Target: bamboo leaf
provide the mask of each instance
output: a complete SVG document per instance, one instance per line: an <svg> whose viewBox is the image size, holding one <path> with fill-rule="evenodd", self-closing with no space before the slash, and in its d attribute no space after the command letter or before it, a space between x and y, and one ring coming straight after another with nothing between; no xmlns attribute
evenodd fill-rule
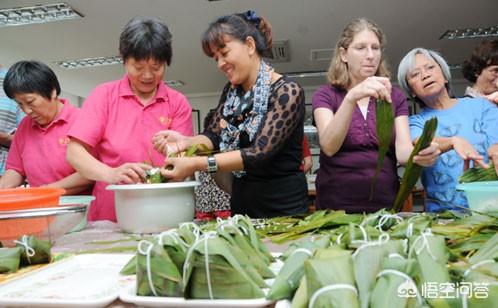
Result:
<svg viewBox="0 0 498 308"><path fill-rule="evenodd" d="M421 174L422 170L422 166L418 165L413 162L413 157L421 150L429 146L433 139L437 128L437 119L435 117L425 122L422 134L414 148L410 156L407 164L405 170L401 183L401 185L394 202L393 209L394 212L400 212L403 204L407 197L408 197L419 178Z"/></svg>
<svg viewBox="0 0 498 308"><path fill-rule="evenodd" d="M494 166L492 162L489 163L490 167L488 168L479 168L481 167L470 168L463 173L459 180L460 183L466 183L484 181L494 181L498 180L498 175L496 174Z"/></svg>
<svg viewBox="0 0 498 308"><path fill-rule="evenodd" d="M377 163L375 173L371 183L370 198L372 201L378 175L382 169L385 156L388 150L391 143L392 137L393 127L394 121L394 117L392 109L392 105L385 100L377 99L376 104L376 131L379 142L379 146Z"/></svg>

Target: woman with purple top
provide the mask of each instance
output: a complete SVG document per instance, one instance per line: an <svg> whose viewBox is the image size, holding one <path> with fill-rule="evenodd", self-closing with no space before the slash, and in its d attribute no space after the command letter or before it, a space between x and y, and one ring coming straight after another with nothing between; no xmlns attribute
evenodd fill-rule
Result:
<svg viewBox="0 0 498 308"><path fill-rule="evenodd" d="M392 86L389 79L389 74L382 53L385 43L385 37L381 29L374 22L361 18L352 21L346 26L337 42L328 73L328 84L321 87L314 93L312 101L315 120L319 136L321 150L320 155L320 166L316 180L317 195L316 200L317 208L324 209L328 208L345 210L349 212L371 212L391 207L399 187L396 163L406 164L413 147L410 138L408 119L408 108L406 99L401 90ZM376 183L373 195L370 199L370 188L376 167L379 144L376 132L376 99L382 99L392 103L394 116L394 129L392 141ZM433 165L440 152L435 143L420 152L414 158L415 162L423 166Z"/></svg>

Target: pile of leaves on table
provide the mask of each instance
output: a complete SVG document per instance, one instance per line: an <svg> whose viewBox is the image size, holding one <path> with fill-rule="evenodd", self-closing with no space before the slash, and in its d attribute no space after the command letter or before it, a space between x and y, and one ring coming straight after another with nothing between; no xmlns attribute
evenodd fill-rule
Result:
<svg viewBox="0 0 498 308"><path fill-rule="evenodd" d="M498 226L497 217L490 214L459 217L451 213L437 214L392 214L384 210L368 215L346 214L342 211L319 211L305 217L282 217L265 220L257 220L255 226L259 234L279 244L294 240L282 256L285 263L267 295L268 299L290 299L293 307L484 307L498 307ZM299 242L294 241L303 237Z"/></svg>

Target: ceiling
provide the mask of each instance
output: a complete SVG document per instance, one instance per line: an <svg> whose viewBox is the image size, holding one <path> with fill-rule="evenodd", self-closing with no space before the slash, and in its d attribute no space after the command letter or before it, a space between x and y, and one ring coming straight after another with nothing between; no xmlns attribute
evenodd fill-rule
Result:
<svg viewBox="0 0 498 308"><path fill-rule="evenodd" d="M156 16L165 21L173 35L173 63L167 70L165 79L179 79L186 83L177 89L188 95L199 95L219 92L226 80L216 67L214 61L203 54L200 45L200 37L210 22L221 15L253 9L259 14L267 17L272 24L274 40L289 39L291 62L273 64L278 72L287 72L327 70L328 61L310 61L310 49L331 48L345 24L355 17L366 17L378 23L386 33L388 39L387 58L394 72L402 56L413 47L424 47L439 50L450 64L462 63L480 39L451 40L438 40L442 33L448 29L498 25L498 0L486 0L459 1L451 0L224 0L220 1L188 0L64 0L85 17L80 19L40 24L0 28L0 61L5 67L19 60L32 59L43 61L54 69L65 92L84 97L99 83L120 78L124 73L122 64L79 69L66 69L56 66L53 61L117 55L119 35L126 22L134 16ZM41 4L57 3L57 0L0 0L0 9ZM300 78L302 86L316 86L324 82L324 77ZM460 71L454 70L454 78L461 78Z"/></svg>

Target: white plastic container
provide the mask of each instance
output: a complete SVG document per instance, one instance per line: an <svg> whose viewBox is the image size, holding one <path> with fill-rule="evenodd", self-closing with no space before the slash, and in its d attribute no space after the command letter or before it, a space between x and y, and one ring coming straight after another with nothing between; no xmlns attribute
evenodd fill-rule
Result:
<svg viewBox="0 0 498 308"><path fill-rule="evenodd" d="M475 210L481 212L498 212L498 181L483 181L481 182L475 182L458 184L456 187L457 190L461 190L465 192L468 202L470 209Z"/></svg>
<svg viewBox="0 0 498 308"><path fill-rule="evenodd" d="M194 211L195 201L194 188L201 183L195 181L186 182L151 184L115 185L111 185L107 186L106 190L113 190L115 194L115 205L117 220L118 224L123 231L133 233L159 233L168 229L177 227L179 223L192 221L194 217Z"/></svg>

